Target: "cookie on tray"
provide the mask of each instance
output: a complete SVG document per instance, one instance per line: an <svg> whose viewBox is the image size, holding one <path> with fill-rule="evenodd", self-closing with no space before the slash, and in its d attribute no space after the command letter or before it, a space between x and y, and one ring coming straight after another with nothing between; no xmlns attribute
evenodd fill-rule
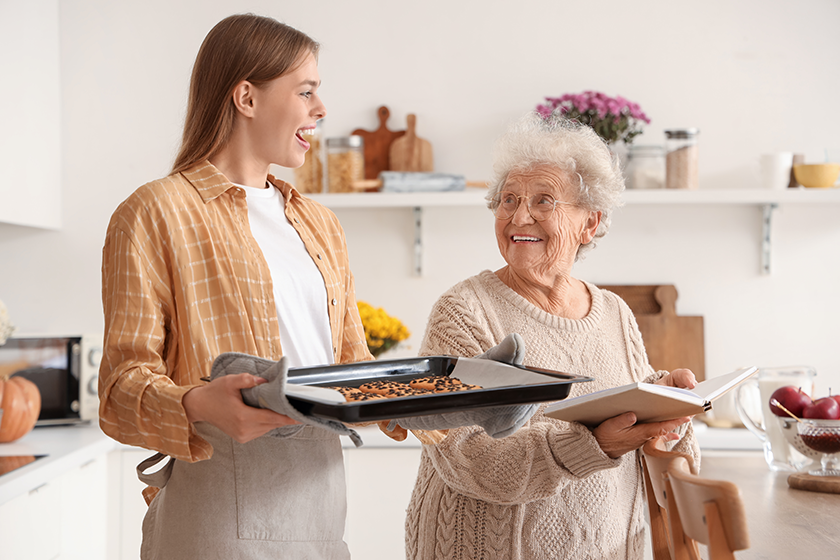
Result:
<svg viewBox="0 0 840 560"><path fill-rule="evenodd" d="M372 400L384 398L383 396L371 393L366 393L355 387L339 386L330 386L325 388L335 390L342 394L347 402L351 402Z"/></svg>
<svg viewBox="0 0 840 560"><path fill-rule="evenodd" d="M432 375L430 376L416 378L410 381L409 384L412 388L423 389L431 391L434 391L440 388L443 388L461 384L460 380L442 375Z"/></svg>
<svg viewBox="0 0 840 560"><path fill-rule="evenodd" d="M430 392L420 389L411 388L408 384L399 382L383 380L377 380L360 385L359 389L366 393L371 393L381 395L388 398L392 398L427 394Z"/></svg>
<svg viewBox="0 0 840 560"><path fill-rule="evenodd" d="M456 384L452 384L447 386L443 386L439 387L434 390L435 393L441 393L456 392L469 391L483 388L482 386L460 383Z"/></svg>
<svg viewBox="0 0 840 560"><path fill-rule="evenodd" d="M420 388L440 393L445 392L454 392L481 389L481 386L468 384L463 383L460 379L452 377L439 375L435 375L415 379L410 382L411 387Z"/></svg>

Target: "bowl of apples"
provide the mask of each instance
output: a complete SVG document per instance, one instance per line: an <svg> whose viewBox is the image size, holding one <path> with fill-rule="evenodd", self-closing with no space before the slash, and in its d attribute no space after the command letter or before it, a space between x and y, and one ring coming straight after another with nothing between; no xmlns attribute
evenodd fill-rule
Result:
<svg viewBox="0 0 840 560"><path fill-rule="evenodd" d="M771 396L769 406L771 411L777 416L786 440L801 454L815 460L826 460L826 456L840 452L840 395L831 395L813 400L799 388L792 386L778 388ZM821 470L826 471L825 467Z"/></svg>

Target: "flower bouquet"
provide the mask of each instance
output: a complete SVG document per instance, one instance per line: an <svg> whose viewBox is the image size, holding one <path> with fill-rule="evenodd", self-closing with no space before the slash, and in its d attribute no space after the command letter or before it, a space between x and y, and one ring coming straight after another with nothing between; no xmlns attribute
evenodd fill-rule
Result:
<svg viewBox="0 0 840 560"><path fill-rule="evenodd" d="M586 91L578 94L566 94L560 97L546 97L546 104L537 104L536 111L546 119L553 111L558 111L563 115L593 128L597 134L609 144L621 141L627 144L632 143L633 138L642 132L641 122L649 124L650 120L637 103L632 102L620 96L613 98L599 92L591 91Z"/></svg>
<svg viewBox="0 0 840 560"><path fill-rule="evenodd" d="M409 337L410 333L400 320L390 316L381 308L375 308L364 301L358 301L357 304L362 322L368 347L373 356L377 357Z"/></svg>

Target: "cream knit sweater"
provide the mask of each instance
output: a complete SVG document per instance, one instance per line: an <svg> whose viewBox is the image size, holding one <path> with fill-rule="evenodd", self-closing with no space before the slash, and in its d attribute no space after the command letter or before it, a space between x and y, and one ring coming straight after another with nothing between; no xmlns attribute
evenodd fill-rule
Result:
<svg viewBox="0 0 840 560"><path fill-rule="evenodd" d="M406 515L406 551L408 560L642 559L644 547L644 494L638 453L628 453L615 460L605 456L587 427L545 417L540 411L514 435L494 440L477 427L453 429L439 445L424 445L418 477ZM526 345L525 365L595 377L594 381L574 384L570 397L637 381L653 381L665 374L651 369L634 316L618 296L586 283L592 297L592 309L583 320L571 320L545 313L502 283L492 271L485 271L454 286L437 301L430 315L420 354L473 356L489 349L510 333L521 333ZM689 424L676 448L693 455L699 469L699 456Z"/></svg>

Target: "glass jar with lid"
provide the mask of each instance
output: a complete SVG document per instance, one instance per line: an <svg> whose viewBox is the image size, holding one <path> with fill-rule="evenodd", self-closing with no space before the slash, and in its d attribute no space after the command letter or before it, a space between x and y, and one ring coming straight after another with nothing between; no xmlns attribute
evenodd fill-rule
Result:
<svg viewBox="0 0 840 560"><path fill-rule="evenodd" d="M310 145L310 149L306 152L304 162L302 166L294 170L295 188L301 193L319 193L324 192L325 188L324 181L324 160L322 140L322 120L318 120L315 127L306 132L303 137Z"/></svg>
<svg viewBox="0 0 840 560"><path fill-rule="evenodd" d="M627 162L625 169L626 187L630 189L641 189L664 188L665 184L665 147L660 145L636 145L632 144L628 147Z"/></svg>
<svg viewBox="0 0 840 560"><path fill-rule="evenodd" d="M363 137L356 135L342 137L330 138L326 139L327 160L327 178L328 192L334 193L349 192L355 192L354 183L364 179L364 146Z"/></svg>
<svg viewBox="0 0 840 560"><path fill-rule="evenodd" d="M698 188L698 152L697 137L700 131L694 127L684 129L677 129L665 130L666 140L666 188L693 189Z"/></svg>

